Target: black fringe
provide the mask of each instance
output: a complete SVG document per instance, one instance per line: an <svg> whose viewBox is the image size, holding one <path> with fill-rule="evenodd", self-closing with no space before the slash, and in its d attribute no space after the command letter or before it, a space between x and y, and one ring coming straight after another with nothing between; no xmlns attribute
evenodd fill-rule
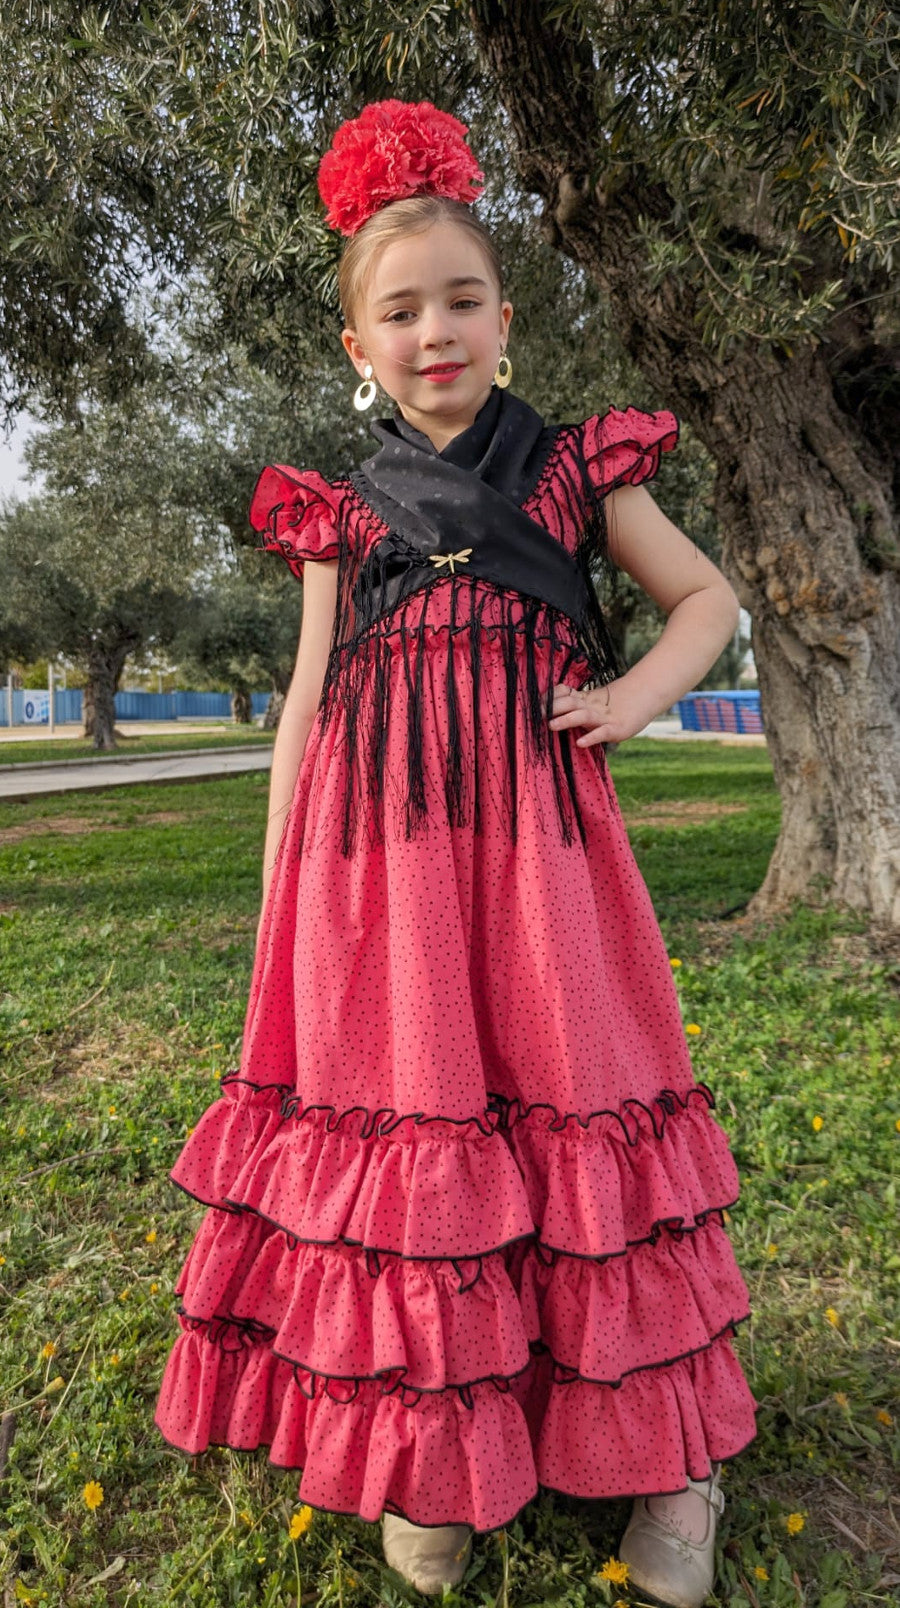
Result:
<svg viewBox="0 0 900 1608"><path fill-rule="evenodd" d="M448 754L445 784L445 796L448 818L453 825L464 825L463 771L458 701L458 692L455 675L455 652L457 589L453 588L451 595L451 610L446 662L446 695L448 719ZM470 589L470 601L473 594Z"/></svg>

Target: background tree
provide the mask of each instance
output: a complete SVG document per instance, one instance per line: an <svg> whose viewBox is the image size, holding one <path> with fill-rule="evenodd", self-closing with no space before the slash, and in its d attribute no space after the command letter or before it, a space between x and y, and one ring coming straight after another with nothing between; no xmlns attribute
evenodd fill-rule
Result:
<svg viewBox="0 0 900 1608"><path fill-rule="evenodd" d="M95 524L81 525L71 507L59 500L36 497L0 512L0 569L4 577L5 609L16 616L27 641L28 655L64 653L78 660L85 668L84 710L85 732L100 750L116 746L114 699L128 655L151 642L162 646L171 641L191 594L182 585L169 583L145 562L147 532L137 523L118 544L98 540ZM164 550L159 531L155 533L155 554Z"/></svg>
<svg viewBox="0 0 900 1608"><path fill-rule="evenodd" d="M203 514L202 467L193 441L167 399L143 391L129 410L109 405L81 409L76 428L61 423L37 432L26 442L25 457L31 476L40 478L40 491L24 502L5 506L0 521L0 541L7 613L25 634L30 653L69 654L81 661L87 676L84 697L85 732L99 749L115 746L114 698L128 654L149 646L164 647L172 641L198 580L223 561L223 533Z"/></svg>
<svg viewBox="0 0 900 1608"><path fill-rule="evenodd" d="M290 682L297 651L300 620L300 594L295 577L283 566L274 574L265 558L248 558L242 568L222 576L195 598L189 617L176 638L172 650L185 674L225 683L231 689L233 718L247 724L251 719L251 692L268 684L275 705L269 725L274 724Z"/></svg>

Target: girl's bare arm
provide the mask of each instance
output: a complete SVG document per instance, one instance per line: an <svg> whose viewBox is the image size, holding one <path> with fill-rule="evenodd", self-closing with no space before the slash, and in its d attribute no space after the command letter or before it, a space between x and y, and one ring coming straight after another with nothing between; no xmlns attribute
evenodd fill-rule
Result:
<svg viewBox="0 0 900 1608"><path fill-rule="evenodd" d="M266 900L286 816L292 800L299 769L320 700L331 639L337 593L337 561L315 562L310 560L304 564L302 621L296 663L279 722L274 746L263 862L263 905Z"/></svg>
<svg viewBox="0 0 900 1608"><path fill-rule="evenodd" d="M607 686L582 693L559 684L554 696L554 716L549 724L556 730L581 725L592 728L577 740L579 746L621 741L641 730L652 719L696 685L734 634L739 620L739 600L724 575L664 514L645 487L623 486L606 499L610 555L668 614L667 624L655 645L621 677Z"/></svg>

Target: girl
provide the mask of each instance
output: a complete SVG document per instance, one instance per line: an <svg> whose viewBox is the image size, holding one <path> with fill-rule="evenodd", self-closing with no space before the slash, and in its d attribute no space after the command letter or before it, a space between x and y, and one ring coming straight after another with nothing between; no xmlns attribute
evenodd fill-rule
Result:
<svg viewBox="0 0 900 1608"><path fill-rule="evenodd" d="M396 406L372 427L378 448L356 471L330 483L314 471L269 466L255 490L250 521L305 582L300 648L274 751L262 909L241 1060L187 1142L171 1178L208 1207L177 1284L181 1332L167 1362L155 1422L183 1451L267 1445L272 1463L303 1470L299 1496L316 1507L383 1520L386 1559L426 1593L461 1580L474 1533L505 1526L543 1486L590 1498L636 1498L620 1551L635 1584L673 1605L699 1605L711 1590L720 1465L753 1439L755 1403L730 1343L749 1303L722 1221L739 1181L708 1087L694 1080L663 939L626 835L604 754L696 684L736 628L738 602L723 576L662 514L643 485L678 438L673 414L610 410L576 425L550 426L508 389L510 305L492 240L470 210L481 178L459 122L431 106L383 101L340 129L319 173L330 222L348 236L339 274L345 349L363 381L354 400L364 408L380 386ZM590 576L607 558L636 578L669 615L659 642L625 674L617 664Z"/></svg>

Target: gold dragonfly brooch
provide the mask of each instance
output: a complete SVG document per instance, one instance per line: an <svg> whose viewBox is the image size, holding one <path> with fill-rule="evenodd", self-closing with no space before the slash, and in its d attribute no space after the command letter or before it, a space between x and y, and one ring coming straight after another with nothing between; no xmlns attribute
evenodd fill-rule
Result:
<svg viewBox="0 0 900 1608"><path fill-rule="evenodd" d="M468 562L469 556L473 550L471 546L458 552L445 554L429 554L429 559L438 567L445 564L449 565L450 574L455 574L454 562Z"/></svg>

